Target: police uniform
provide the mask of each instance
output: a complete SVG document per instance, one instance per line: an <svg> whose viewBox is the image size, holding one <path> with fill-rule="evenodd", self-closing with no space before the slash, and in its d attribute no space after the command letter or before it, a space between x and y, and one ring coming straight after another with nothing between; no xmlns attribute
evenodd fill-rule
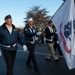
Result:
<svg viewBox="0 0 75 75"><path fill-rule="evenodd" d="M31 67L30 62L31 64L31 60L34 66L34 68L37 72L39 69L37 65L37 62L36 61L34 52L35 46L35 41L37 33L37 31L35 27L32 27L32 28L27 24L24 29L25 39L24 37L26 44L26 45L29 51L29 55L27 61L26 62L27 66Z"/></svg>
<svg viewBox="0 0 75 75"><path fill-rule="evenodd" d="M18 41L22 44L20 45L25 45L25 43L23 39L22 38L21 34L20 34L18 29L17 29L12 23L11 28L7 28L6 25L6 23L5 23L1 26L0 27L0 41L2 52L6 62L7 70L7 75L13 75L13 71L14 63L16 55L17 47L17 41ZM10 18L12 17L9 15L5 17L5 21L6 20Z"/></svg>

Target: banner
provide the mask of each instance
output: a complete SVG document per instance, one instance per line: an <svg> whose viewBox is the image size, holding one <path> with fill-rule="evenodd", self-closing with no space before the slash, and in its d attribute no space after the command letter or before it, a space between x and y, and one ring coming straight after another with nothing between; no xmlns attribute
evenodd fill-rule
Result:
<svg viewBox="0 0 75 75"><path fill-rule="evenodd" d="M57 32L61 40L60 44L61 46L62 51L67 64L69 68L70 69L71 69L75 68L75 46L74 48L75 44L75 12L74 14L75 11L74 0L66 0L64 4L62 6L56 13L53 17L52 20L55 26L56 26Z"/></svg>

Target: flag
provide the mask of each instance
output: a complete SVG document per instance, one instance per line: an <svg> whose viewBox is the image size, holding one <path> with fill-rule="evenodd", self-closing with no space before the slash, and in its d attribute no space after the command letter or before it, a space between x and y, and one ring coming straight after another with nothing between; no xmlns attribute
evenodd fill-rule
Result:
<svg viewBox="0 0 75 75"><path fill-rule="evenodd" d="M74 0L66 0L59 10L56 12L52 19L53 22L56 27L57 31L58 34L61 40L60 44L62 51L63 54L67 64L69 68L70 69L71 69L75 68L75 46L74 48L75 44L75 25L74 27L75 23L75 9Z"/></svg>

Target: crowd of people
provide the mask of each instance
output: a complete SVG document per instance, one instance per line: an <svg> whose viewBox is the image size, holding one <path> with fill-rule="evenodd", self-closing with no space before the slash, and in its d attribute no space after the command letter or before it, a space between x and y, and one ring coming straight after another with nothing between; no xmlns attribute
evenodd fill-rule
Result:
<svg viewBox="0 0 75 75"><path fill-rule="evenodd" d="M17 48L18 42L22 45L24 51L26 51L28 48L29 53L26 63L26 64L28 67L32 67L31 62L33 63L34 69L35 71L39 71L39 69L38 64L36 60L34 50L35 52L35 45L36 37L40 37L42 33L42 32L37 31L37 30L34 26L34 20L31 18L28 19L26 24L24 28L24 36L22 36L20 32L12 22L12 18L11 15L8 15L4 17L5 23L4 21L3 25L0 26L0 43L3 55L6 63L7 71L6 75L14 75L13 71L14 67L14 64L15 60L18 47ZM48 47L47 54L45 60L47 61L51 61L50 56L50 52L51 52L53 56L56 63L60 62L59 61L59 59L55 52L56 48L61 56L62 55L63 55L61 51L61 49L59 43L58 35L56 29L51 20L48 22L48 25L45 30L44 33L45 31L45 36L46 40L45 40Z"/></svg>

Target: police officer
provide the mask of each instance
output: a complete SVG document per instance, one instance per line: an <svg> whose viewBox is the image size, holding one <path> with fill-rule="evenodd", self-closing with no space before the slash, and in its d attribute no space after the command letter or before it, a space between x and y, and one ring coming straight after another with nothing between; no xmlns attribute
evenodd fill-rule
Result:
<svg viewBox="0 0 75 75"><path fill-rule="evenodd" d="M56 50L56 48L61 56L63 55L61 49L60 44L59 46L59 41L57 31L54 25L52 27L54 32L55 32L53 40L54 42L54 50Z"/></svg>
<svg viewBox="0 0 75 75"><path fill-rule="evenodd" d="M7 75L14 75L13 72L14 64L16 55L17 47L17 41L19 41L25 50L26 48L25 43L23 39L22 38L22 37L18 30L12 23L12 19L11 15L7 15L4 19L5 19L5 23L1 26L0 27L0 40L2 52L6 63L7 69Z"/></svg>
<svg viewBox="0 0 75 75"><path fill-rule="evenodd" d="M56 63L60 61L59 60L57 56L56 57L53 45L53 41L54 35L55 34L52 28L53 23L52 23L51 19L48 23L48 27L45 29L46 37L46 42L48 46L49 49L48 49L46 57L46 60L50 60L48 61L52 60L50 58L50 50L54 58Z"/></svg>
<svg viewBox="0 0 75 75"><path fill-rule="evenodd" d="M36 28L32 25L35 25L33 23L33 19L31 18L30 17L27 21L27 25L25 26L24 31L25 37L26 45L29 51L29 55L27 60L26 63L28 67L32 67L31 62L31 60L34 66L35 71L39 71L39 69L37 65L37 63L35 57L34 51L35 47L35 42L36 36L40 36L41 34L41 32L37 32Z"/></svg>

